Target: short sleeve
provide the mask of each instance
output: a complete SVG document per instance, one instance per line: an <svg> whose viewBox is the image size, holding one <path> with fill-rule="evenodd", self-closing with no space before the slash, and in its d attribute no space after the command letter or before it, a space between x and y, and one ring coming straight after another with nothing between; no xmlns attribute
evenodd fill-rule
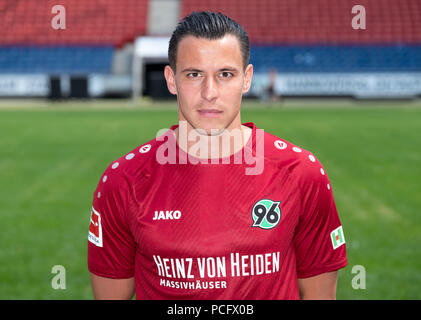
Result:
<svg viewBox="0 0 421 320"><path fill-rule="evenodd" d="M121 173L115 170L116 164L106 170L102 176L94 193L89 227L88 240L88 268L90 272L103 277L118 279L134 277L134 266L136 245L127 222L127 210L129 206L130 196L130 187L128 182Z"/></svg>
<svg viewBox="0 0 421 320"><path fill-rule="evenodd" d="M328 272L337 270L346 266L347 262L345 242L345 238L334 199L331 184L326 172L319 161L313 155L309 155L310 161L305 162L302 169L299 187L301 193L302 203L302 207L300 217L295 231L294 240L297 268L297 274L298 278L305 278Z"/></svg>

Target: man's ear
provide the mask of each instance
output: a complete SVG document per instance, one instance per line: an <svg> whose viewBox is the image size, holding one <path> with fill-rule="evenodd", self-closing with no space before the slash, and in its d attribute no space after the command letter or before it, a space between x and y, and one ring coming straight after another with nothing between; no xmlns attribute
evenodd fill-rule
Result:
<svg viewBox="0 0 421 320"><path fill-rule="evenodd" d="M247 93L250 90L252 81L253 71L253 66L254 65L250 64L246 67L244 80L243 87L243 94Z"/></svg>
<svg viewBox="0 0 421 320"><path fill-rule="evenodd" d="M164 74L166 81L168 89L169 90L171 94L176 95L177 93L175 80L175 76L174 72L170 66L168 65L166 65L164 70Z"/></svg>

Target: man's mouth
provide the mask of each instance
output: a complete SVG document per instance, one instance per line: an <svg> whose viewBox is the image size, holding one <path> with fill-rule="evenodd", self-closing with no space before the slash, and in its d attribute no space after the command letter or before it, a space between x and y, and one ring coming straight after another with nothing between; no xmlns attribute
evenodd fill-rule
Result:
<svg viewBox="0 0 421 320"><path fill-rule="evenodd" d="M204 117L208 117L213 118L218 117L221 113L222 115L222 111L217 109L201 109L197 111L199 112L200 116Z"/></svg>

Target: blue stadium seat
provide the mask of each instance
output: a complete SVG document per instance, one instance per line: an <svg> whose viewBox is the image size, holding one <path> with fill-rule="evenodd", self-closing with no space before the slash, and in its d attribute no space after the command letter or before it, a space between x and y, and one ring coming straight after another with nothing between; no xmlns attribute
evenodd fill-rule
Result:
<svg viewBox="0 0 421 320"><path fill-rule="evenodd" d="M98 73L107 74L111 73L112 60L114 50L113 46L60 46L56 47L50 46L31 46L0 46L0 73L42 73L55 74L60 73L75 74Z"/></svg>
<svg viewBox="0 0 421 320"><path fill-rule="evenodd" d="M335 46L331 45L327 46L315 45L290 45L288 46L252 46L251 50L250 61L255 67L256 72L266 73L271 69L275 69L279 72L408 72L421 71L421 45L387 45L383 46L373 45L339 45Z"/></svg>

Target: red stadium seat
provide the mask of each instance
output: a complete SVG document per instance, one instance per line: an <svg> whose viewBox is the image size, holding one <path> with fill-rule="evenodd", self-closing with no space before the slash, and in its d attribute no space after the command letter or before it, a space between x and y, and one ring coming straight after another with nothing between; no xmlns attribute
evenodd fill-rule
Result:
<svg viewBox="0 0 421 320"><path fill-rule="evenodd" d="M180 19L193 11L209 10L214 11L220 11L230 16L245 26L252 42L257 43L278 44L304 42L333 44L338 43L379 43L383 44L394 43L403 41L409 43L421 43L421 2L417 0L381 1L373 0L360 0L357 4L365 6L367 22L365 30L353 30L351 22L354 15L351 11L356 2L352 0L265 0L256 1L252 0L182 0Z"/></svg>
<svg viewBox="0 0 421 320"><path fill-rule="evenodd" d="M91 0L87 1L75 0L62 0L58 2L54 0L32 1L0 0L0 45L9 44L44 44L67 45L84 43L109 44L120 45L127 39L132 39L135 33L139 35L146 34L148 0ZM50 10L58 3L66 8L66 30L54 30L51 26L51 21L54 16Z"/></svg>

